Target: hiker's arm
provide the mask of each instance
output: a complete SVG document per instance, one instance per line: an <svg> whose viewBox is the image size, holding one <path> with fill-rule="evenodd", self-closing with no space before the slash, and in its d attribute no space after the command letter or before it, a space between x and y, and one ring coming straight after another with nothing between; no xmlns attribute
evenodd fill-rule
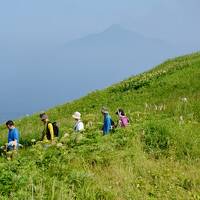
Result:
<svg viewBox="0 0 200 200"><path fill-rule="evenodd" d="M16 138L13 142L14 150L18 149L17 148L17 140Z"/></svg>
<svg viewBox="0 0 200 200"><path fill-rule="evenodd" d="M54 133L53 126L50 122L48 125L49 132L50 131L51 139L53 142L54 138Z"/></svg>
<svg viewBox="0 0 200 200"><path fill-rule="evenodd" d="M17 149L17 145L18 141L17 142L18 136L19 135L16 129L14 135L14 136L13 140L14 139L13 143L14 149L15 151Z"/></svg>

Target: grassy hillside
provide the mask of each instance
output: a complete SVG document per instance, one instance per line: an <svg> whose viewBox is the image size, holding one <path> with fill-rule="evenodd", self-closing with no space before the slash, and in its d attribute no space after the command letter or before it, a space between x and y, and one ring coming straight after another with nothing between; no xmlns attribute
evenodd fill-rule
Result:
<svg viewBox="0 0 200 200"><path fill-rule="evenodd" d="M191 55L169 60L150 71L131 78L101 91L96 91L78 100L59 106L48 111L51 120L59 122L62 135L68 133L69 137L62 137L61 141L64 145L60 147L56 145L44 150L40 145L31 145L30 140L34 138L39 139L43 127L37 115L18 120L16 124L21 132L21 141L25 146L13 161L8 161L4 158L0 158L0 199L79 199L83 200L96 199L100 200L151 199L200 199L200 52ZM100 112L101 106L107 106L113 119L117 122L116 109L120 107L124 108L131 122L130 126L125 129L118 128L114 133L103 137L100 131L103 119ZM71 116L74 111L81 111L86 128L84 135L72 133L73 121ZM6 141L7 131L3 124L0 128L1 144Z"/></svg>

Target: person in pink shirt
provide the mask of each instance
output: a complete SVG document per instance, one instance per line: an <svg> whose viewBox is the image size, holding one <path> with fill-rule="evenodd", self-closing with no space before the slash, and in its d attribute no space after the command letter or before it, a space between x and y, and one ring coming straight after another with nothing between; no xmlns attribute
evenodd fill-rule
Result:
<svg viewBox="0 0 200 200"><path fill-rule="evenodd" d="M118 125L121 127L125 127L128 126L129 122L129 120L127 116L126 117L125 113L123 109L118 109L116 113L118 115L119 119Z"/></svg>

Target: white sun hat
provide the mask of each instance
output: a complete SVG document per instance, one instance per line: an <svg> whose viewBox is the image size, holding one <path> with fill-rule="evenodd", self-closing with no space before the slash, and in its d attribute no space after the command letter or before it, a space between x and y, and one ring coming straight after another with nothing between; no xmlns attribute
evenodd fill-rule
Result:
<svg viewBox="0 0 200 200"><path fill-rule="evenodd" d="M77 112L76 112L71 116L75 119L81 119L81 113Z"/></svg>

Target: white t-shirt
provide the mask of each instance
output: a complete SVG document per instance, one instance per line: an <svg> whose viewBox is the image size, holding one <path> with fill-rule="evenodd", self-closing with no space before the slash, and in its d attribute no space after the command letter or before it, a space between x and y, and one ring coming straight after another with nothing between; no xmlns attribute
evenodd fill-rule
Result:
<svg viewBox="0 0 200 200"><path fill-rule="evenodd" d="M84 125L82 121L81 120L77 121L77 122L74 127L74 130L77 132L84 130Z"/></svg>

